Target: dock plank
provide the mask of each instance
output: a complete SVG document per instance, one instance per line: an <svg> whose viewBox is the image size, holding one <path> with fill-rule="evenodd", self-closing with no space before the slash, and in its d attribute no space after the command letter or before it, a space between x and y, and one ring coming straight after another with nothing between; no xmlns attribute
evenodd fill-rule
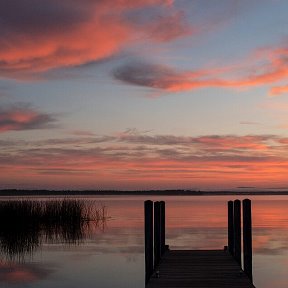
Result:
<svg viewBox="0 0 288 288"><path fill-rule="evenodd" d="M223 288L227 287L232 288L255 288L255 287L247 276L242 270L232 256L227 251L221 250L167 250L161 260L160 265L154 270L160 272L154 274L146 286L148 288L184 288L188 287L199 288L219 288ZM158 274L158 279L156 276Z"/></svg>

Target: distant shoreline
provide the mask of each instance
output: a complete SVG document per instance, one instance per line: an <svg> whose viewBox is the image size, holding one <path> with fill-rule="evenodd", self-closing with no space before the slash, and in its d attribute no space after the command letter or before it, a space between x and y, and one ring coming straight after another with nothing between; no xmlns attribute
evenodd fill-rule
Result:
<svg viewBox="0 0 288 288"><path fill-rule="evenodd" d="M204 191L182 190L146 190L140 191L106 190L32 190L10 189L4 189L0 191L0 197L3 196L227 196L232 195L243 196L247 195L258 196L282 196L288 195L288 191L281 191L277 190L267 191Z"/></svg>

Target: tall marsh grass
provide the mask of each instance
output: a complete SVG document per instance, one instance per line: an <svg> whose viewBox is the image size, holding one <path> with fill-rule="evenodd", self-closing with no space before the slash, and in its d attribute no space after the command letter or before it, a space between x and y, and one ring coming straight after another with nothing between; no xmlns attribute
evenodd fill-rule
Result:
<svg viewBox="0 0 288 288"><path fill-rule="evenodd" d="M103 228L108 217L105 206L98 207L93 203L82 200L74 199L63 199L59 200L36 201L34 200L16 200L0 201L0 248L2 253L11 258L15 257L21 257L28 253L31 254L44 240L50 242L60 242L74 244L79 243L85 236L89 232L90 228L97 227Z"/></svg>

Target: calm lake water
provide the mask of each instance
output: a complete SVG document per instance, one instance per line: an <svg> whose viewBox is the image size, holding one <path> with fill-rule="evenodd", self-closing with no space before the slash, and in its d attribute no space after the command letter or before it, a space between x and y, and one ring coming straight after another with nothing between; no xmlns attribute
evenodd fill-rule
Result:
<svg viewBox="0 0 288 288"><path fill-rule="evenodd" d="M227 243L227 200L235 200L235 197L214 196L192 197L144 197L136 196L134 197L95 197L87 198L87 201L95 201L96 205L106 205L108 214L112 217L107 222L89 228L84 238L74 243L67 244L60 239L51 241L43 239L41 244L34 251L19 258L9 258L2 251L0 265L0 287L11 288L21 287L54 288L58 287L113 288L133 288L144 287L144 236L143 201L149 199L166 201L166 243L173 249L222 249ZM288 276L287 272L288 260L288 197L260 196L258 197L249 197L252 201L253 243L253 271L254 283L257 288L288 288Z"/></svg>

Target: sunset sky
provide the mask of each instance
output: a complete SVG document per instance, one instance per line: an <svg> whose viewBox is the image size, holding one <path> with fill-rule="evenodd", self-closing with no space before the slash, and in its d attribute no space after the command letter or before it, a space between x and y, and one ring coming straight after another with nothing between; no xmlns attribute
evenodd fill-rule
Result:
<svg viewBox="0 0 288 288"><path fill-rule="evenodd" d="M270 189L288 188L288 0L61 0L0 0L0 188L55 189L204 189L235 189L239 187L252 187Z"/></svg>

